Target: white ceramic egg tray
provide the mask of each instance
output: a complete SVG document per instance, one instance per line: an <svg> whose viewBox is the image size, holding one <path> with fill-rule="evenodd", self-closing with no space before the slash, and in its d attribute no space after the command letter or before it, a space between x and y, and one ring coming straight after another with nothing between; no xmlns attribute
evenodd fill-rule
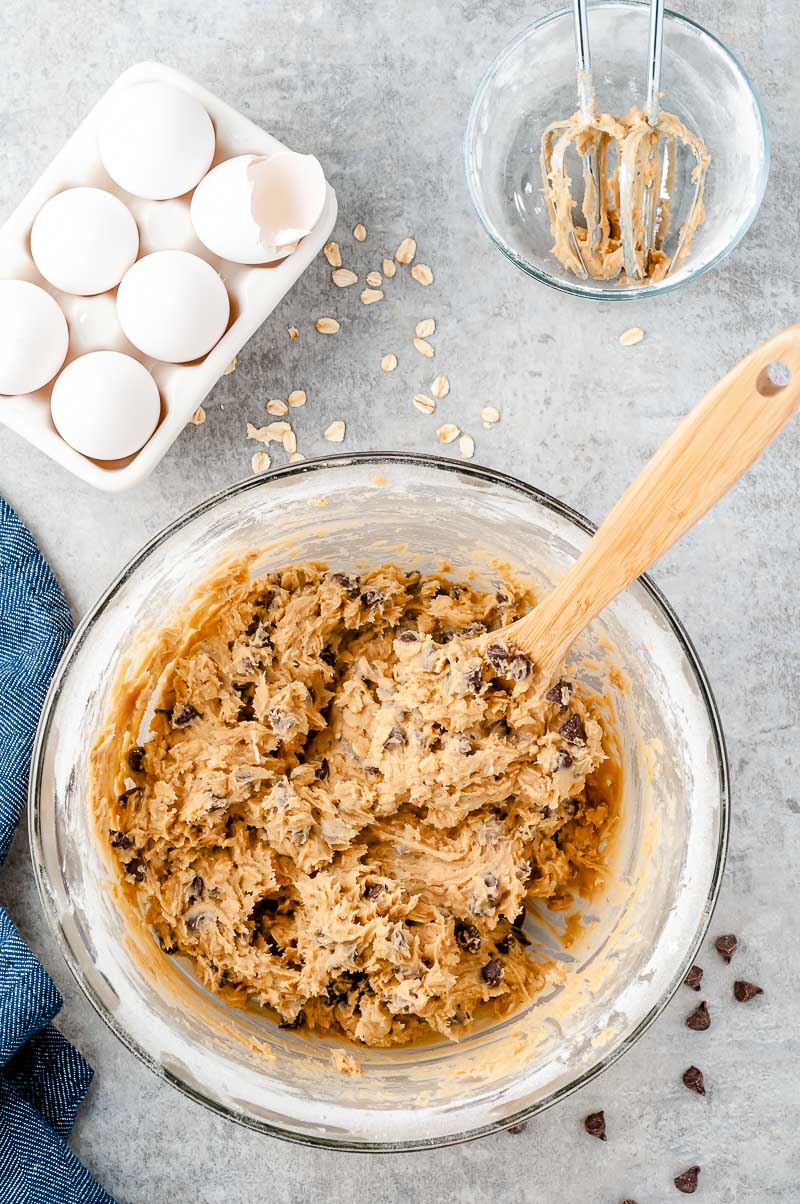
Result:
<svg viewBox="0 0 800 1204"><path fill-rule="evenodd" d="M289 257L273 265L245 266L216 257L196 239L190 218L190 194L173 200L152 201L136 197L118 187L107 174L97 152L97 135L110 101L119 91L142 82L159 81L176 86L197 97L209 113L215 129L216 149L212 166L241 153L270 154L284 145L184 74L157 63L142 62L125 71L91 111L0 230L0 277L30 280L54 296L66 316L71 340L65 364L88 351L107 349L124 352L142 362L153 375L161 394L161 417L155 433L139 452L120 461L93 461L73 449L58 435L50 415L51 383L36 392L21 396L0 396L0 421L80 478L103 490L117 493L137 484L149 475L244 344L270 314L322 248L334 226L337 214L336 195L328 184L324 209L316 226ZM30 254L30 228L37 213L53 194L78 185L101 187L119 197L133 213L140 231L139 257L158 250L178 249L192 252L209 262L221 275L230 297L231 317L224 336L203 359L189 364L163 363L140 353L124 336L116 318L115 291L87 298L57 291L39 274Z"/></svg>

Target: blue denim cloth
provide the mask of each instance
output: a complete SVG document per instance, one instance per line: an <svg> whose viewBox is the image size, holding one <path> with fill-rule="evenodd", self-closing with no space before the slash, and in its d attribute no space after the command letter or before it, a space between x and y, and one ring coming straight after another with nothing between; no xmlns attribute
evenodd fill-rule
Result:
<svg viewBox="0 0 800 1204"><path fill-rule="evenodd" d="M97 1183L65 1142L94 1073L89 1064L50 1023L62 1006L62 997L41 965L25 945L8 913L0 906L0 1201L4 1204L114 1204L112 1197ZM47 687L73 627L62 591L30 535L13 510L0 497L0 865L5 858L24 805L32 743Z"/></svg>

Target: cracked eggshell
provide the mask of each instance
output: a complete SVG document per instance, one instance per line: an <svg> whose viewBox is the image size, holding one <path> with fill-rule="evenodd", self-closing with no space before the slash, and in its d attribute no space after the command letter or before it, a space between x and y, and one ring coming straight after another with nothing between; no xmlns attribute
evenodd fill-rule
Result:
<svg viewBox="0 0 800 1204"><path fill-rule="evenodd" d="M321 166L315 157L282 149L271 156L242 155L220 164L203 179L194 194L191 207L192 222L198 238L212 252L233 262L252 264L267 263L288 256L317 223L325 204L326 184Z"/></svg>

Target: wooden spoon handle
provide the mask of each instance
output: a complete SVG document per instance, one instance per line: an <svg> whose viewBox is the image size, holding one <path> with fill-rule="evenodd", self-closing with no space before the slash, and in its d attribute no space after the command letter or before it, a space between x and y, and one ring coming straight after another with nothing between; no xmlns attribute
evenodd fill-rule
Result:
<svg viewBox="0 0 800 1204"><path fill-rule="evenodd" d="M800 325L795 325L763 343L746 357L689 413L623 494L579 558L552 593L528 615L508 628L508 636L534 658L541 673L549 678L557 670L580 631L624 588L644 572L729 490L779 432L800 403ZM788 383L775 383L778 373L769 374L769 365L779 360L790 372Z"/></svg>

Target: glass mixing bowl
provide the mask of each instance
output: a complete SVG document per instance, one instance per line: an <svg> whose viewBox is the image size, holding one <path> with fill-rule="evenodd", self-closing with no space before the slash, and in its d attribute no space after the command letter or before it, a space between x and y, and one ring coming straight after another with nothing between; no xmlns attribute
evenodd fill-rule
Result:
<svg viewBox="0 0 800 1204"><path fill-rule="evenodd" d="M470 193L482 224L494 243L515 265L544 283L572 294L608 300L638 299L671 291L713 267L739 242L755 217L763 197L769 169L768 138L763 110L748 76L730 52L710 34L685 16L665 12L661 104L703 137L712 157L705 190L706 219L696 232L690 251L674 273L658 283L623 286L613 281L578 279L551 254L552 240L540 174L539 147L542 131L551 121L571 115L577 109L575 56L572 9L563 9L533 24L502 50L485 75L472 104L465 140L466 173ZM614 0L589 6L589 35L599 111L626 114L633 104L641 107L645 100L649 5L623 0ZM680 226L680 192L673 204L673 228ZM578 175L574 190L580 196Z"/></svg>
<svg viewBox="0 0 800 1204"><path fill-rule="evenodd" d="M304 1143L360 1150L393 1150L450 1144L521 1121L576 1089L618 1058L654 1020L682 980L706 931L722 874L728 829L727 771L722 734L708 683L686 633L658 591L644 577L610 605L582 642L582 677L589 688L602 685L612 648L615 727L623 770L622 816L608 888L587 907L581 940L560 955L545 922L531 933L563 959L552 985L522 1012L484 1027L462 1040L389 1050L349 1047L364 1074L342 1075L332 1064L335 1042L279 1029L266 1015L234 1010L200 986L188 967L162 953L143 922L120 909L108 842L96 840L88 799L88 756L107 711L112 684L141 635L159 630L223 557L258 548L263 568L313 558L350 570L394 558L409 567L433 567L446 558L456 571L476 568L491 581L493 559L518 565L540 590L548 590L584 547L593 528L584 518L544 493L490 470L422 456L367 454L304 463L236 484L180 518L149 543L122 572L78 628L53 681L38 730L30 782L30 827L33 864L49 923L78 983L107 1024L156 1074L225 1116L267 1133Z"/></svg>

